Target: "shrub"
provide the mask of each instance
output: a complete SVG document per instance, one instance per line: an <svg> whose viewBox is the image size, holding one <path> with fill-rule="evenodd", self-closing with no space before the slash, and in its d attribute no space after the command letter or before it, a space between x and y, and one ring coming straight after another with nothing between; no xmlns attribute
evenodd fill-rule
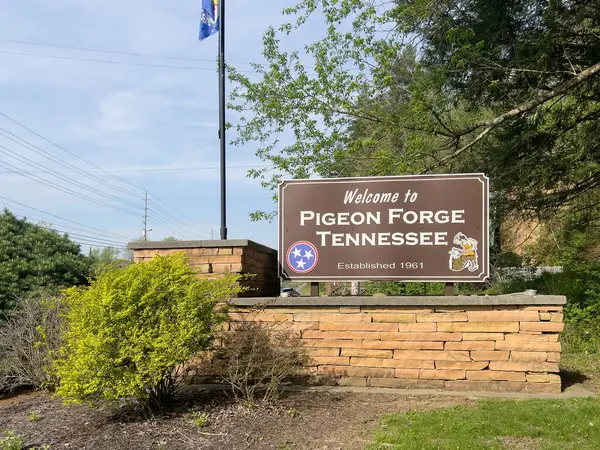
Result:
<svg viewBox="0 0 600 450"><path fill-rule="evenodd" d="M234 276L213 280L198 278L196 273L188 264L183 253L172 256L155 257L151 261L123 268L113 267L101 272L88 288L72 288L65 291L65 300L69 309L65 317L64 345L61 349L61 358L56 360L55 367L60 379L57 394L70 402L103 400L134 399L151 408L160 408L172 400L178 385L178 372L193 355L211 346L215 329L224 319L223 309L216 306L240 291Z"/></svg>
<svg viewBox="0 0 600 450"><path fill-rule="evenodd" d="M564 295L568 298L564 313L565 329L561 336L561 341L564 346L564 351L570 353L584 353L588 354L600 352L600 264L587 263L574 266L566 266L561 273L544 273L539 276L520 277L516 276L508 277L501 282L493 284L488 293L493 294L501 294L521 292L527 289L535 289L539 294Z"/></svg>
<svg viewBox="0 0 600 450"><path fill-rule="evenodd" d="M62 307L61 298L48 293L39 293L20 301L17 309L12 311L4 324L0 324L0 393L9 393L18 388L24 386L52 389L57 384L57 379L51 368L53 359L57 354L60 344L60 315Z"/></svg>
<svg viewBox="0 0 600 450"><path fill-rule="evenodd" d="M573 266L565 266L561 272L554 273L546 272L536 277L533 270L526 276L515 275L503 277L495 281L488 293L499 294L521 292L527 289L535 289L539 294L556 295L565 295L569 303L581 307L589 306L600 302L600 264L584 264Z"/></svg>
<svg viewBox="0 0 600 450"><path fill-rule="evenodd" d="M7 312L17 306L17 300L39 289L61 288L84 284L89 273L89 264L87 258L81 254L79 244L56 232L18 218L5 209L0 216L0 312Z"/></svg>
<svg viewBox="0 0 600 450"><path fill-rule="evenodd" d="M0 450L23 450L24 442L22 438L12 432L8 432L6 436L0 440Z"/></svg>
<svg viewBox="0 0 600 450"><path fill-rule="evenodd" d="M434 295L444 295L444 283L430 283L416 282L412 283L396 282L367 282L361 283L361 287L363 290L365 295L372 295L376 293L379 293L392 296L411 296Z"/></svg>
<svg viewBox="0 0 600 450"><path fill-rule="evenodd" d="M275 400L281 392L286 379L300 374L308 359L307 353L298 337L294 335L294 331L277 322L269 323L254 321L246 321L232 324L233 330L229 332L224 332L220 335L214 353L214 370L220 381L230 385L237 400L241 400L248 406L254 405L257 400L268 402Z"/></svg>
<svg viewBox="0 0 600 450"><path fill-rule="evenodd" d="M22 450L26 449L33 450L50 450L51 447L49 445L45 445L40 447L36 447L26 446L24 440L18 435L12 432L8 432L4 438L0 438L0 450Z"/></svg>
<svg viewBox="0 0 600 450"><path fill-rule="evenodd" d="M386 282L367 282L361 283L361 294L366 295L383 294L389 296L445 296L445 283L435 282L402 282L388 281ZM487 283L455 283L455 293L462 295L477 295L482 293L488 287Z"/></svg>
<svg viewBox="0 0 600 450"><path fill-rule="evenodd" d="M568 305L565 309L565 329L561 334L561 341L564 353L595 354L600 353L600 302L593 305L582 308L576 305Z"/></svg>
<svg viewBox="0 0 600 450"><path fill-rule="evenodd" d="M506 267L510 268L515 267L521 267L523 263L523 257L513 252L502 252L494 256L492 263L495 268L501 268Z"/></svg>

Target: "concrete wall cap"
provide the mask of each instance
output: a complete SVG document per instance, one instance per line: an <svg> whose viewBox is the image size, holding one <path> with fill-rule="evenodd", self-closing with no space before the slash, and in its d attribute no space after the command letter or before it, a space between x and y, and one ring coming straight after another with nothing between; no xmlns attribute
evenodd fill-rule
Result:
<svg viewBox="0 0 600 450"><path fill-rule="evenodd" d="M226 240L203 240L181 241L164 241L130 242L127 249L134 250L171 250L197 248L247 247L252 248L270 254L277 254L276 250L250 240L242 239Z"/></svg>
<svg viewBox="0 0 600 450"><path fill-rule="evenodd" d="M550 295L538 295L508 294L507 295L481 296L375 296L322 297L290 297L284 298L280 297L260 298L241 298L231 299L230 304L237 306L250 306L263 305L270 307L291 306L295 307L310 306L477 306L500 305L520 305L524 306L545 305L564 305L566 301L566 296Z"/></svg>

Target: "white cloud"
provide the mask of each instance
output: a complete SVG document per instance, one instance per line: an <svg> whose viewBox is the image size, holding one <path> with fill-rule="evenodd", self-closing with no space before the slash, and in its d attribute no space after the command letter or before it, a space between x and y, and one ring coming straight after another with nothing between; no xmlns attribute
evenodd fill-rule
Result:
<svg viewBox="0 0 600 450"><path fill-rule="evenodd" d="M96 133L100 134L105 133L118 133L144 130L143 129L149 125L145 115L147 111L143 102L131 91L118 91L110 94L103 99L99 105L99 110L100 116L98 120Z"/></svg>

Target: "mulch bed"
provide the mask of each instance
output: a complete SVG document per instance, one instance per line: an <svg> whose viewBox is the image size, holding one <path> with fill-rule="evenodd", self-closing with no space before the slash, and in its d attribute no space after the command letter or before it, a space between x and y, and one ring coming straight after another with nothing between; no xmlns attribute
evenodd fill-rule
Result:
<svg viewBox="0 0 600 450"><path fill-rule="evenodd" d="M111 450L118 448L129 450L144 449L207 449L222 450L265 449L288 450L342 449L346 450L363 449L371 440L371 434L384 414L418 409L422 410L470 402L467 398L409 396L400 391L396 394L310 391L286 393L277 405L251 408L240 406L224 393L193 391L187 393L169 410L160 414L135 414L127 408L97 409L85 405L65 406L45 392L28 392L0 401L0 437L10 431L22 436L29 447L48 445L53 449L78 449ZM205 413L207 424L201 427L196 426L192 417L193 412Z"/></svg>

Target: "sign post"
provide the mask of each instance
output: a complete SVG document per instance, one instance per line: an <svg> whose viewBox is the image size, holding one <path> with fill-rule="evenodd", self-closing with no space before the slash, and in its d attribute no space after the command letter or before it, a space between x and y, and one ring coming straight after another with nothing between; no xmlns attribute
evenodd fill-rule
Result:
<svg viewBox="0 0 600 450"><path fill-rule="evenodd" d="M316 297L320 296L320 287L319 282L311 282L310 287L310 293L311 297Z"/></svg>
<svg viewBox="0 0 600 450"><path fill-rule="evenodd" d="M281 278L299 281L352 281L369 280L422 281L452 283L461 282L483 282L489 277L489 233L488 216L489 181L484 174L441 175L297 180L282 181L279 191L279 264Z"/></svg>

